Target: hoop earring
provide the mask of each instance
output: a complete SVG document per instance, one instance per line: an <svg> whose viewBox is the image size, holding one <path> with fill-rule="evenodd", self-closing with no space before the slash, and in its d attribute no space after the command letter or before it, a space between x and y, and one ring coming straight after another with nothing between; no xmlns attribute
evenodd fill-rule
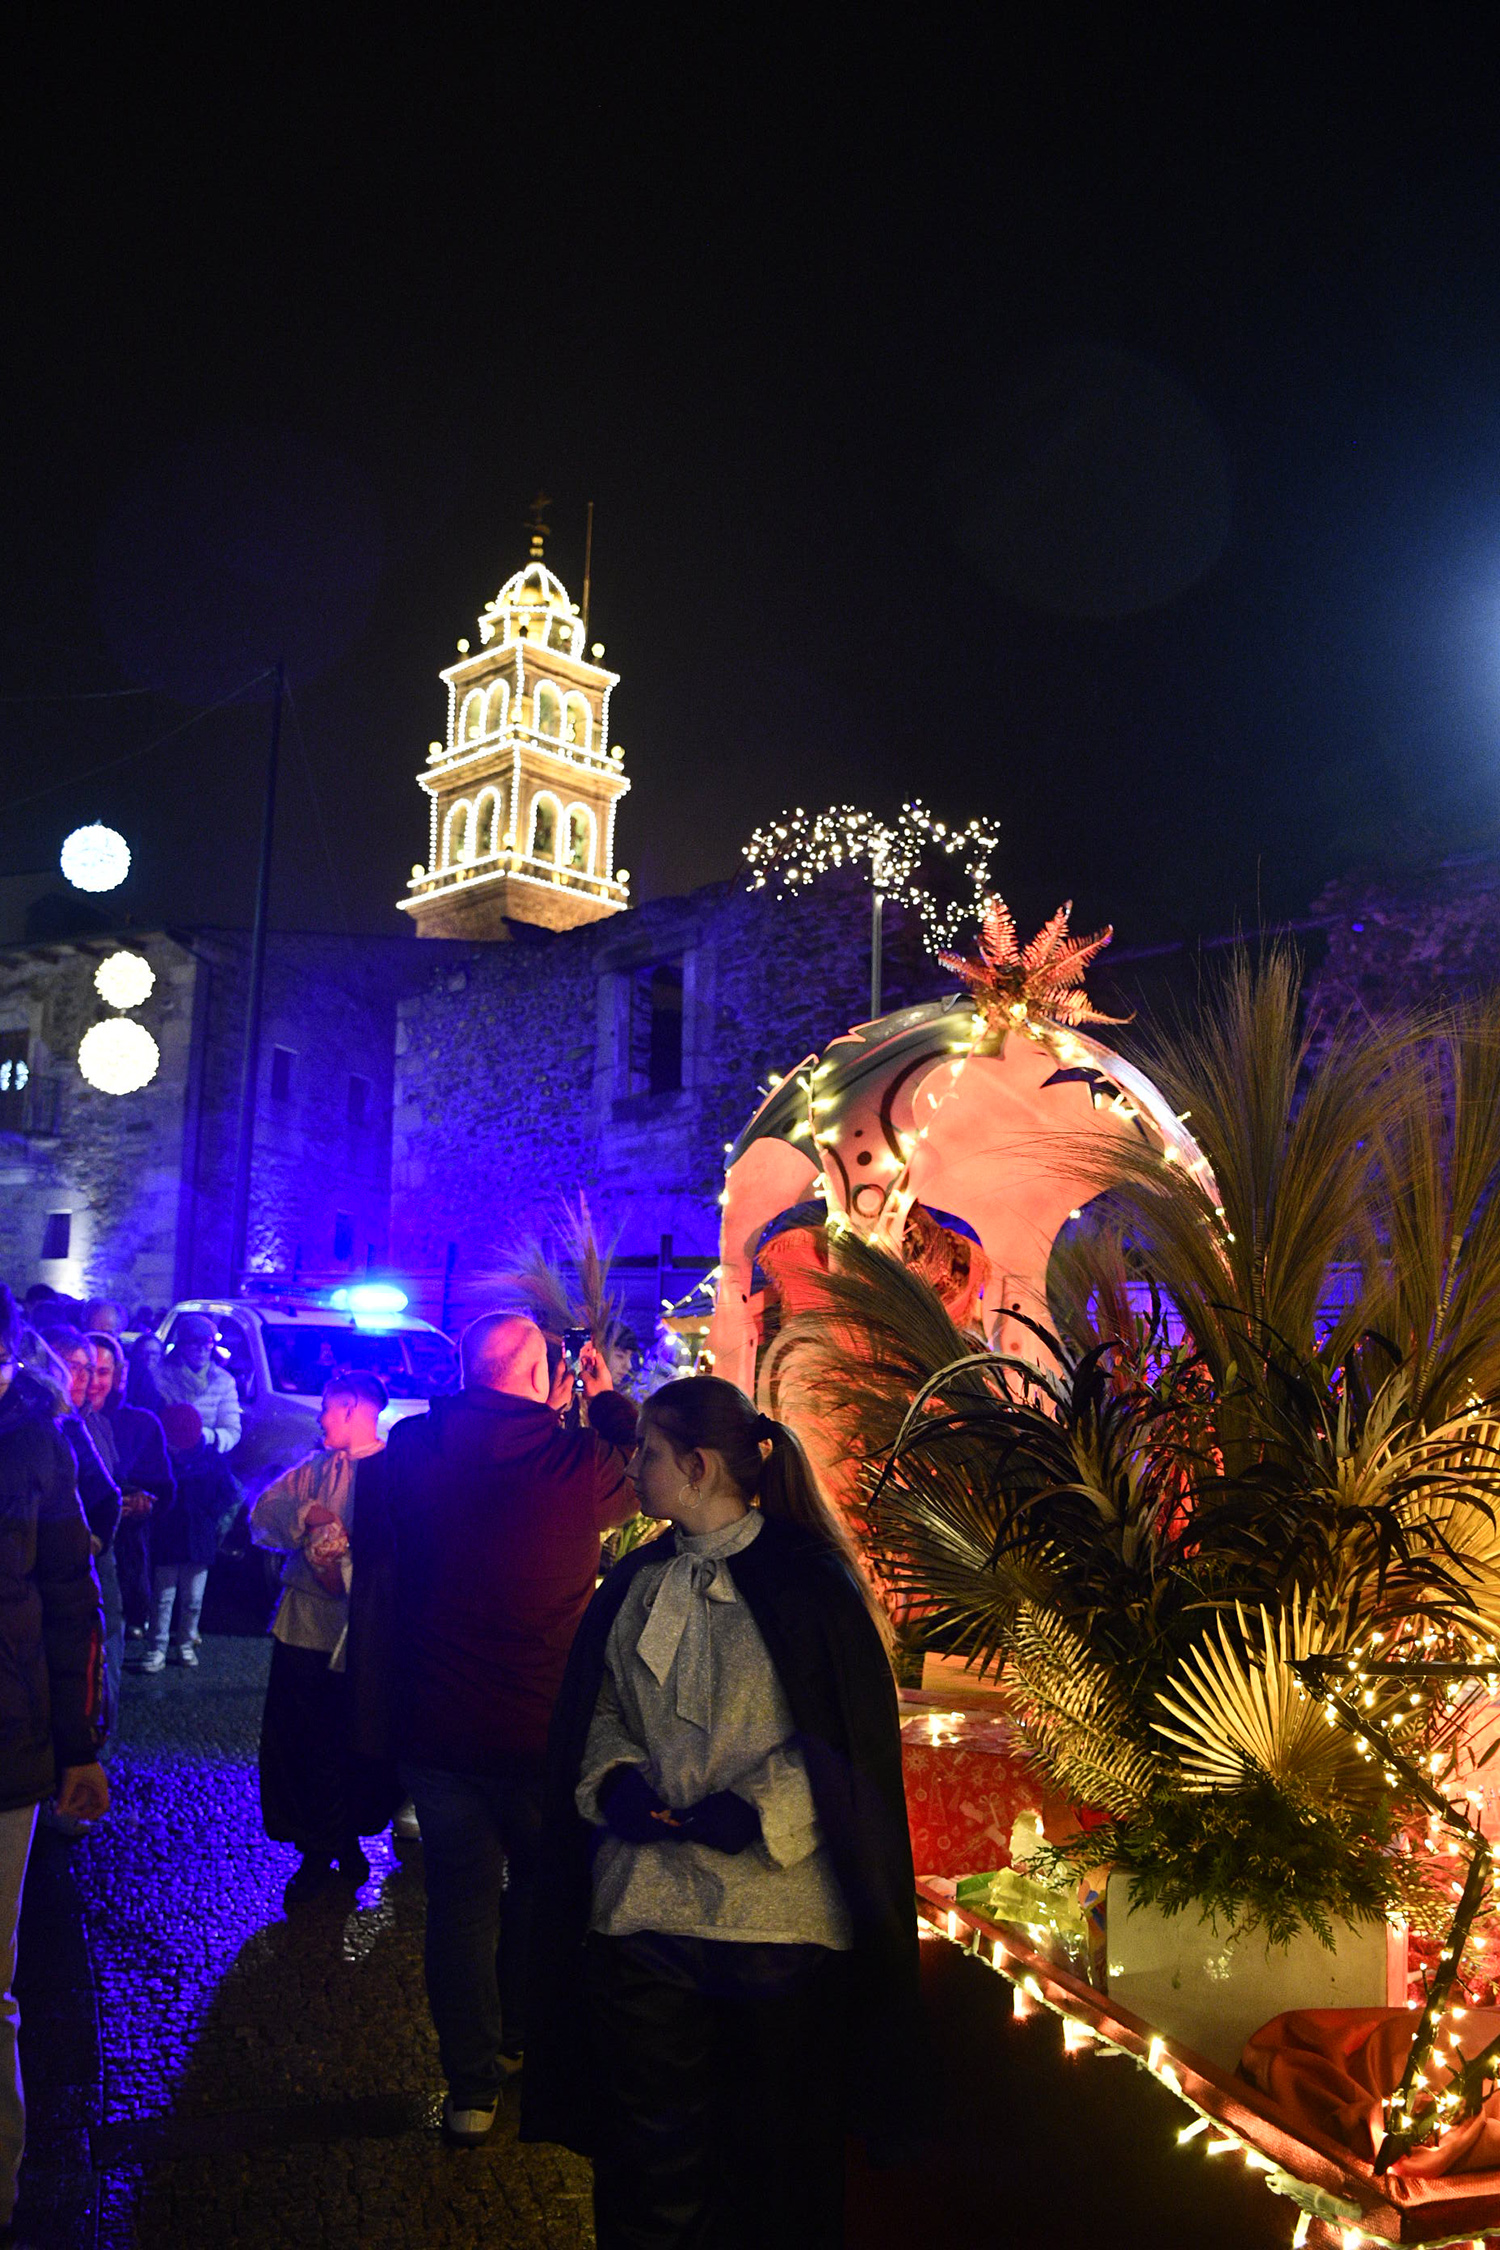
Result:
<svg viewBox="0 0 1500 2250"><path fill-rule="evenodd" d="M685 1482L680 1489L678 1497L680 1503L685 1499L695 1502L698 1495L698 1488L690 1482Z"/></svg>

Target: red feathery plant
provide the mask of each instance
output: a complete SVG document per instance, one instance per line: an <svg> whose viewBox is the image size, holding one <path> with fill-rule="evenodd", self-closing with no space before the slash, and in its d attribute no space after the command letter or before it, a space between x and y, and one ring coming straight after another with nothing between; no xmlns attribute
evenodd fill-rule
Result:
<svg viewBox="0 0 1500 2250"><path fill-rule="evenodd" d="M980 932L978 961L944 952L940 963L965 981L992 1034L1001 1041L1032 1014L1069 1027L1084 1023L1117 1024L1130 1019L1111 1017L1092 1007L1082 986L1087 967L1112 939L1112 924L1089 937L1068 935L1072 901L1065 902L1025 947L1019 946L1014 918L1002 896L996 894L987 899Z"/></svg>

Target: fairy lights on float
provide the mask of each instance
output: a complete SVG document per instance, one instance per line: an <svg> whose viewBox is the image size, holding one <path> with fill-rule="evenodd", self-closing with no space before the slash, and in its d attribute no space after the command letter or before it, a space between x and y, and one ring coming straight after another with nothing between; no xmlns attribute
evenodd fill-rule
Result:
<svg viewBox="0 0 1500 2250"><path fill-rule="evenodd" d="M1342 2250L1363 2250L1385 2238L1359 2225L1370 2214L1366 2207L1292 2173L1199 2103L1190 2081L1196 2076L1189 2058L1179 2056L1163 2036L1145 2030L1136 2035L1117 2022L1111 2031L1084 2011L1096 2005L1102 2018L1104 1997L1079 1991L1069 1996L1050 1989L1049 1966L1007 1938L1003 1931L960 1908L943 1908L925 1892L920 1898L919 1935L946 1939L1011 1983L1013 2016L1022 2021L1048 2012L1060 2020L1064 2051L1072 2058L1085 2053L1114 2054L1132 2061L1196 2114L1175 2136L1181 2147L1207 2136L1202 2153L1212 2159L1238 2153L1249 2169L1260 2174L1271 2191L1296 2205L1299 2213L1291 2239L1293 2250L1306 2244L1314 2219L1339 2226Z"/></svg>
<svg viewBox="0 0 1500 2250"><path fill-rule="evenodd" d="M1387 2131L1372 2168L1377 2179L1408 2150L1442 2139L1473 2115L1500 2074L1500 2038L1466 2061L1458 2026L1468 2018L1459 1979L1467 1938L1484 1904L1493 1858L1488 1840L1430 1778L1447 1763L1442 1752L1427 1752L1428 1773L1397 1749L1391 1735L1412 1708L1377 1721L1365 1704L1381 1682L1448 1684L1449 1719L1461 1684L1500 1684L1500 1649L1487 1641L1475 1661L1405 1661L1399 1648L1380 1656L1384 1636L1377 1633L1351 1654L1310 1657L1293 1665L1308 1692L1322 1700L1330 1724L1344 1724L1393 1781L1399 1776L1429 1809L1429 1833L1444 1824L1473 1849L1456 1913L1423 2000L1407 2003L1420 2014L1401 2085L1383 2101ZM1060 1992L1050 1966L971 1910L945 1905L921 1886L920 1933L946 1939L1011 1981L1014 2015L1021 2020L1045 2011L1060 2018L1065 2053L1104 2052L1129 2057L1196 2113L1175 2135L1180 2147L1201 2140L1207 2158L1238 2154L1272 2191L1298 2206L1291 2250L1307 2244L1314 2221L1336 2231L1341 2250L1363 2250L1389 2238L1377 2212L1287 2169L1195 2099L1193 2064L1158 2033L1104 2027L1105 1998L1075 1984ZM1412 1644L1417 1651L1433 1649L1438 1639L1429 1628ZM1483 2244L1468 2231L1442 2240Z"/></svg>
<svg viewBox="0 0 1500 2250"><path fill-rule="evenodd" d="M1187 1119L1172 1116L1144 1075L1076 1028L1084 1023L1117 1023L1090 1005L1082 987L1086 967L1111 939L1110 927L1085 938L1069 935L1070 901L1063 904L1028 945L1021 947L1005 900L993 893L981 901L980 957L972 962L944 952L942 964L964 978L974 1004L967 1018L955 1014L946 1071L936 1061L919 1093L921 1120L897 1135L902 1158L869 1232L875 1240L896 1248L916 1197L911 1168L949 1101L960 1091L967 1064L977 1056L1000 1054L1013 1034L1048 1046L1063 1066L1089 1072L1091 1100L1110 1109L1124 1127L1136 1124L1159 1139L1163 1164L1180 1164L1204 1197L1207 1216L1226 1242L1232 1242L1209 1162L1185 1128ZM821 1163L838 1140L840 1096L827 1082L840 1071L839 1060L810 1061L794 1074L806 1111L791 1131L793 1138L809 1140ZM827 1197L829 1180L825 1171L812 1183L812 1194ZM848 1215L832 1214L841 1223L858 1224L852 1208Z"/></svg>

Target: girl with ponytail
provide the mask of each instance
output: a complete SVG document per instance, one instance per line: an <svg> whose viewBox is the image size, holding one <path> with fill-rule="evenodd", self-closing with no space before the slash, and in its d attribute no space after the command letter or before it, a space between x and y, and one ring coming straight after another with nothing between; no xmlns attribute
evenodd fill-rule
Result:
<svg viewBox="0 0 1500 2250"><path fill-rule="evenodd" d="M631 1470L644 1511L672 1527L609 1572L579 1630L554 1718L521 2118L522 2137L561 2142L593 2157L599 2250L726 2250L774 2242L780 2250L834 2250L842 2241L843 2140L851 2127L889 2145L920 2049L914 1892L886 1626L844 1527L823 1499L797 1437L723 1380L701 1377L670 1383L645 1404Z"/></svg>

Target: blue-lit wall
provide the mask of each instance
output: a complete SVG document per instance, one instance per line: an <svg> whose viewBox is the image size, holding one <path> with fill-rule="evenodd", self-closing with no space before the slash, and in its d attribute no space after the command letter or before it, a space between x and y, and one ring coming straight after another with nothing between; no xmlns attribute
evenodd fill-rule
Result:
<svg viewBox="0 0 1500 2250"><path fill-rule="evenodd" d="M572 932L468 949L436 967L424 991L400 1004L392 1166L392 1260L432 1310L440 1303L447 1268L450 1319L466 1317L495 1297L497 1279L520 1240L555 1226L558 1199L586 1191L605 1239L617 1236L621 1259L639 1261L641 1303L655 1295L654 1265L669 1237L674 1256L703 1268L715 1261L724 1144L737 1136L767 1079L868 1014L869 892L835 878L794 899L717 885ZM682 1087L653 1094L643 1083L639 1012L641 980L657 964L680 970L683 986ZM885 1006L896 1007L947 988L949 981L921 951L913 926L890 914L885 959Z"/></svg>

